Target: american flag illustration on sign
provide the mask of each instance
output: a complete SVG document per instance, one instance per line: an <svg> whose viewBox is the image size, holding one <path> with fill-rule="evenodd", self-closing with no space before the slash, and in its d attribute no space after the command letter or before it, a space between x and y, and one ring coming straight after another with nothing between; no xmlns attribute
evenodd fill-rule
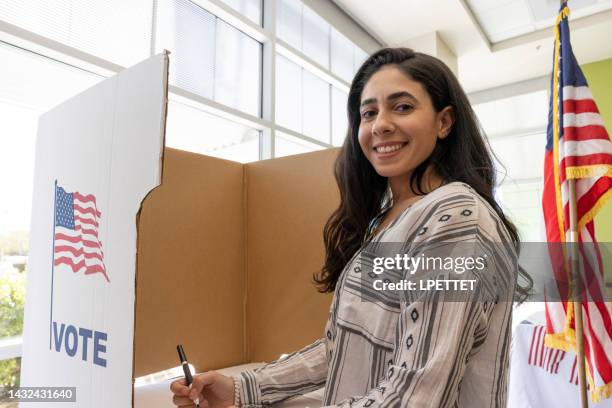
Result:
<svg viewBox="0 0 612 408"><path fill-rule="evenodd" d="M108 283L110 281L104 263L104 254L102 244L99 238L99 229L101 214L97 207L95 195L89 194L82 194L76 191L69 193L62 187L56 184L55 193L55 220L54 243L54 266L66 265L75 273L83 272L85 275L102 274Z"/></svg>

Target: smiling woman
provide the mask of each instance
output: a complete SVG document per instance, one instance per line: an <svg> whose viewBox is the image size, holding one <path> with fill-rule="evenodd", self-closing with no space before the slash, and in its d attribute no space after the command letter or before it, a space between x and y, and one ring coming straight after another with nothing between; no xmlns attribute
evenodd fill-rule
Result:
<svg viewBox="0 0 612 408"><path fill-rule="evenodd" d="M439 112L435 111L430 97L421 84L411 79L395 66L386 66L372 75L363 90L360 108L361 121L358 136L359 143L363 152L378 174L388 179L396 205L402 206L405 201L411 199L410 178L413 171L431 155L438 139L445 139L454 121L452 106L446 106ZM442 181L438 174L429 172L429 185L439 185Z"/></svg>
<svg viewBox="0 0 612 408"><path fill-rule="evenodd" d="M172 384L175 404L188 407L198 397L212 408L229 406L262 407L324 387L323 405L343 407L505 407L506 403L512 302L516 297L520 299L529 291L530 279L525 287L516 287L516 260L519 244L517 231L493 199L494 173L492 158L468 101L456 78L440 60L406 48L382 49L364 61L353 80L348 99L348 131L334 168L342 202L324 227L326 258L320 273L314 277L321 292L335 292L323 337L286 357L231 378L212 371L195 376L191 390L179 379ZM434 270L432 276L442 279L423 291L391 293L368 285L368 277L374 279L372 260L379 256L419 257L430 248L442 249L449 242L463 245L444 255L476 259L485 249L486 270L464 271L472 285L454 297L438 286L459 271ZM401 281L409 281L417 276L399 273ZM389 247L400 248L394 255L387 252Z"/></svg>

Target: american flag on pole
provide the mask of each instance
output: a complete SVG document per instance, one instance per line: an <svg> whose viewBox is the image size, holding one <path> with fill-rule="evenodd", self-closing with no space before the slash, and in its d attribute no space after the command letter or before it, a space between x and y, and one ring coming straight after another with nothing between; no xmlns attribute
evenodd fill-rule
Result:
<svg viewBox="0 0 612 408"><path fill-rule="evenodd" d="M612 196L612 145L586 80L575 58L570 43L568 19L569 9L563 5L558 16L555 31L554 57L544 174L543 208L547 238L549 243L570 242L568 179L575 179L578 228L578 243L588 244L591 254L581 250L582 279L590 282L597 281L599 285L590 285L582 302L584 335L584 345L587 373L592 398L595 402L612 396L612 326L610 313L603 301L603 267L595 238L594 215ZM572 301L545 303L547 346L568 351L576 348L574 312ZM568 270L560 247L550 250L552 268L562 300L567 298Z"/></svg>
<svg viewBox="0 0 612 408"><path fill-rule="evenodd" d="M95 196L82 194L78 192L67 193L62 187L56 185L54 253L54 266L66 265L75 273L83 271L85 275L101 273L108 283L109 281L104 262L104 255L101 241L99 239L99 225L101 213L97 208Z"/></svg>

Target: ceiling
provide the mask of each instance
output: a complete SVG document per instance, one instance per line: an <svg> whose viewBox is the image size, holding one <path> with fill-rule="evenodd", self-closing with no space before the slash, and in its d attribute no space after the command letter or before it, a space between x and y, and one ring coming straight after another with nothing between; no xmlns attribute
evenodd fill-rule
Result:
<svg viewBox="0 0 612 408"><path fill-rule="evenodd" d="M458 75L465 90L469 93L549 75L551 70L553 41L553 26L559 5L559 0L378 0L374 2L359 0L332 0L385 46L401 46L409 43L414 44L412 39L435 32L457 57ZM612 0L569 0L572 47L580 64L612 58Z"/></svg>

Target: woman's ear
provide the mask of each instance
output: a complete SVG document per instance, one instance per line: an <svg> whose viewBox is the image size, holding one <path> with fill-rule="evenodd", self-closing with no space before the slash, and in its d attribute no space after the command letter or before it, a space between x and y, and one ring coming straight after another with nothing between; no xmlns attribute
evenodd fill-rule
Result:
<svg viewBox="0 0 612 408"><path fill-rule="evenodd" d="M441 110L438 114L439 129L438 132L438 138L443 139L447 137L453 125L455 120L454 111L452 106L447 106Z"/></svg>

